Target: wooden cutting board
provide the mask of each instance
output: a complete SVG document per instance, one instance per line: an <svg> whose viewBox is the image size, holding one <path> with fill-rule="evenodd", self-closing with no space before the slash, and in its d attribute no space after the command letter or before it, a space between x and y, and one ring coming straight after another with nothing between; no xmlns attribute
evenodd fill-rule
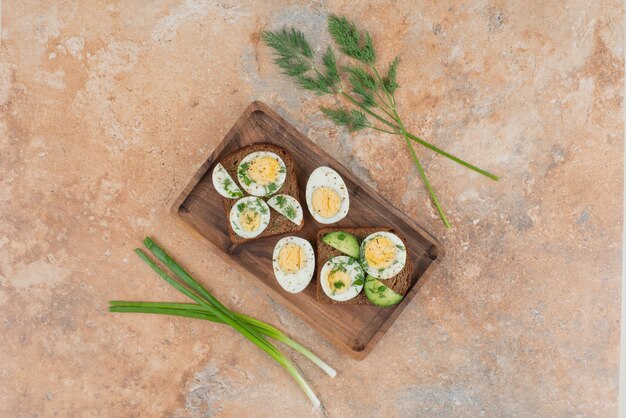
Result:
<svg viewBox="0 0 626 418"><path fill-rule="evenodd" d="M372 188L360 180L331 156L298 131L263 103L253 102L243 113L219 145L197 172L173 204L172 211L175 216L194 229L218 248L222 256L249 273L250 279L262 284L274 299L278 300L309 324L341 350L355 359L361 360L368 354L418 292L420 281L431 272L440 261L444 253L442 245L432 236L390 204ZM283 235L250 242L235 247L231 244L227 230L227 220L220 197L213 187L211 177L213 166L229 153L244 146L261 142L277 144L290 152L295 162L305 225L301 231L293 234L309 240L315 249L317 230L325 226L316 222L309 213L304 199L306 182L310 173L317 167L323 165L331 167L343 177L350 194L350 208L348 216L333 226L357 227L388 226L397 230L406 238L408 252L414 268L410 290L400 304L390 308L379 308L372 305L335 305L316 301L316 274L308 287L301 293L291 294L283 290L274 277L272 266L272 254L275 244Z"/></svg>

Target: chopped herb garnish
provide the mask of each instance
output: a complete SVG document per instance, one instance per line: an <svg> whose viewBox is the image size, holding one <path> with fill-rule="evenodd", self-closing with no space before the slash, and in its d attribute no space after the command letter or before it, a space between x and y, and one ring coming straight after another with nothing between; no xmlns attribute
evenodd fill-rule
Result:
<svg viewBox="0 0 626 418"><path fill-rule="evenodd" d="M386 286L382 285L378 287L377 291L380 292L384 292L386 290Z"/></svg>
<svg viewBox="0 0 626 418"><path fill-rule="evenodd" d="M243 212L244 208L245 210L246 204L242 202L237 205L237 208L239 212Z"/></svg>
<svg viewBox="0 0 626 418"><path fill-rule="evenodd" d="M405 248L404 246L400 245L396 245L397 248L401 250L404 250Z"/></svg>
<svg viewBox="0 0 626 418"><path fill-rule="evenodd" d="M340 289L346 285L341 281L337 281L333 283L333 285L336 289Z"/></svg>
<svg viewBox="0 0 626 418"><path fill-rule="evenodd" d="M275 199L276 203L279 207L281 207L287 203L287 199L282 195L277 195Z"/></svg>
<svg viewBox="0 0 626 418"><path fill-rule="evenodd" d="M341 233L337 235L337 239L341 240L341 241L345 240L346 236L344 233Z"/></svg>
<svg viewBox="0 0 626 418"><path fill-rule="evenodd" d="M267 209L266 208L263 204L263 201L259 198L257 198L255 202L256 202L257 207L262 215L267 213Z"/></svg>
<svg viewBox="0 0 626 418"><path fill-rule="evenodd" d="M244 163L239 166L238 173L238 175L245 185L249 186L252 182L247 175L247 171L249 167L249 163Z"/></svg>
<svg viewBox="0 0 626 418"><path fill-rule="evenodd" d="M353 284L353 285L358 286L363 285L364 282L362 278L358 278L360 279L355 280Z"/></svg>
<svg viewBox="0 0 626 418"><path fill-rule="evenodd" d="M294 206L288 206L284 208L283 208L285 216L286 216L290 219L294 219L296 216L296 212L295 208L292 207Z"/></svg>

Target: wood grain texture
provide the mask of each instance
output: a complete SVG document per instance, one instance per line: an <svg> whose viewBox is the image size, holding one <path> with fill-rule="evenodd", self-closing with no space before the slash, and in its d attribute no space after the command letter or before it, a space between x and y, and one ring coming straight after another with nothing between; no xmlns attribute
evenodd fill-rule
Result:
<svg viewBox="0 0 626 418"><path fill-rule="evenodd" d="M353 174L260 101L253 102L244 112L208 159L200 168L173 204L172 213L220 249L223 257L251 275L269 289L272 295L308 323L345 353L358 360L364 359L419 290L420 280L432 272L444 254L443 247L436 239L386 201L368 185L360 182ZM339 305L320 303L316 298L316 290L314 281L300 294L289 294L280 287L273 274L271 259L274 246L281 236L275 236L234 246L229 239L228 227L220 196L213 188L210 174L213 166L229 153L239 148L260 142L271 143L285 148L293 156L301 196L305 196L305 187L308 176L317 166L325 165L335 169L343 178L350 193L350 209L348 216L333 226L342 227L373 226L388 226L402 233L406 240L413 271L411 286L403 301L394 307L384 309L369 305ZM310 216L303 198L304 228L294 234L315 243L317 232L322 226Z"/></svg>

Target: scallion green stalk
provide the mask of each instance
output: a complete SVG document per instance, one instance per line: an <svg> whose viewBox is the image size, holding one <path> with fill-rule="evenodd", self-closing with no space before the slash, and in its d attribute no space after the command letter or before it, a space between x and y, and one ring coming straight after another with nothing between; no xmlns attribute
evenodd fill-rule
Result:
<svg viewBox="0 0 626 418"><path fill-rule="evenodd" d="M167 302L141 302L111 301L109 311L114 312L128 312L169 315L202 319L218 323L225 323L199 304ZM260 333L283 343L299 352L319 367L333 379L336 375L336 371L330 366L309 350L273 326L241 313L230 311L239 319L252 326Z"/></svg>
<svg viewBox="0 0 626 418"><path fill-rule="evenodd" d="M115 312L143 313L173 315L208 320L214 322L227 324L239 332L265 352L288 371L296 381L315 406L320 406L320 401L294 364L270 342L265 337L270 337L291 347L308 358L333 378L337 373L329 366L307 349L270 325L249 316L229 310L150 238L145 238L144 244L156 258L172 271L178 280L171 277L140 249L135 250L139 257L167 282L176 289L194 301L196 304L161 302L134 302L112 301L109 310Z"/></svg>

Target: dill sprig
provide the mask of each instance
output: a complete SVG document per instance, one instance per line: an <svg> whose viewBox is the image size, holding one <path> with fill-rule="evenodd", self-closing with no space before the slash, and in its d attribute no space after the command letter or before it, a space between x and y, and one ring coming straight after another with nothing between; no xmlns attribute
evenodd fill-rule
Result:
<svg viewBox="0 0 626 418"><path fill-rule="evenodd" d="M288 30L285 27L282 31L276 32L265 31L262 36L264 41L275 50L277 56L275 61L278 66L283 69L286 74L295 77L300 76L311 69L311 62L313 55L310 45L302 32L294 29Z"/></svg>
<svg viewBox="0 0 626 418"><path fill-rule="evenodd" d="M325 115L335 122L336 125L341 126L346 126L350 132L361 130L365 128L371 127L371 125L367 119L366 115L362 112L356 109L349 110L342 108L337 108L333 109L321 106L320 109Z"/></svg>
<svg viewBox="0 0 626 418"><path fill-rule="evenodd" d="M388 70L386 74L382 80L382 87L388 94L393 95L399 86L397 82L397 67L399 63L399 57L396 57L389 66Z"/></svg>
<svg viewBox="0 0 626 418"><path fill-rule="evenodd" d="M376 67L376 54L371 35L366 31L359 31L355 23L344 17L330 15L328 19L328 29L339 50L348 57L357 60L357 64L337 65L336 57L329 45L322 58L322 69L316 66L314 54L304 34L295 28L263 32L262 38L275 51L275 62L286 74L294 78L300 86L317 94L333 94L348 101L354 108L342 106L331 108L320 106L321 111L337 125L345 127L351 132L368 128L394 135L400 136L404 139L411 157L445 226L450 227L449 222L439 202L432 186L412 145L417 143L476 172L497 181L499 177L467 162L406 131L402 120L397 111L395 94L398 88L397 74L400 57L395 58L388 67L385 75L381 76Z"/></svg>
<svg viewBox="0 0 626 418"><path fill-rule="evenodd" d="M348 56L366 64L375 64L376 56L371 36L368 32L361 34L357 29L355 24L344 17L340 17L335 15L330 15L328 22L328 28L330 33L341 51Z"/></svg>
<svg viewBox="0 0 626 418"><path fill-rule="evenodd" d="M342 68L346 71L351 86L351 90L360 100L363 105L367 107L373 107L376 103L375 96L376 82L373 76L366 71L363 67L346 65Z"/></svg>
<svg viewBox="0 0 626 418"><path fill-rule="evenodd" d="M293 27L289 29L285 28L278 32L266 31L262 32L262 39L275 50L274 62L282 69L284 73L296 79L300 86L319 95L333 93L334 87L340 80L339 74L336 63L336 59L330 45L323 57L323 65L325 69L325 73L320 72L315 65L313 53L309 43L302 32Z"/></svg>

